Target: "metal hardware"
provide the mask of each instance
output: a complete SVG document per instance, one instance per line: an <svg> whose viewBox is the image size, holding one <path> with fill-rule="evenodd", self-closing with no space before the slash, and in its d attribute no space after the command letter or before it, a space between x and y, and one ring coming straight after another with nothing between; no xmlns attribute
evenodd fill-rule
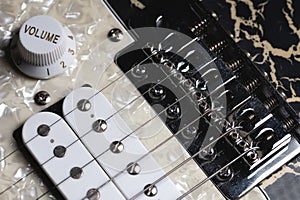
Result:
<svg viewBox="0 0 300 200"><path fill-rule="evenodd" d="M156 100L160 100L164 99L165 95L166 95L163 87L159 85L152 87L149 91L149 95L152 99Z"/></svg>
<svg viewBox="0 0 300 200"><path fill-rule="evenodd" d="M241 59L235 59L237 60L233 60L227 63L228 67L233 71L239 70L239 69L243 67L243 64Z"/></svg>
<svg viewBox="0 0 300 200"><path fill-rule="evenodd" d="M157 187L155 185L149 184L145 186L144 189L144 194L149 197L151 197L155 196L158 192Z"/></svg>
<svg viewBox="0 0 300 200"><path fill-rule="evenodd" d="M233 172L231 168L229 167L225 168L225 169L220 171L217 175L217 177L220 181L225 182L231 179L233 175Z"/></svg>
<svg viewBox="0 0 300 200"><path fill-rule="evenodd" d="M64 157L64 156L66 152L66 148L63 146L59 146L55 147L53 152L55 157L61 158Z"/></svg>
<svg viewBox="0 0 300 200"><path fill-rule="evenodd" d="M111 143L110 148L111 152L116 153L120 153L124 150L124 146L122 142L118 141L115 141Z"/></svg>
<svg viewBox="0 0 300 200"><path fill-rule="evenodd" d="M179 118L181 114L180 107L176 104L174 105L173 105L166 110L167 117L170 119L175 119Z"/></svg>
<svg viewBox="0 0 300 200"><path fill-rule="evenodd" d="M44 91L39 91L41 92L36 93L35 97L34 95L34 100L36 104L40 105L44 105L48 104L51 100L50 95L48 92Z"/></svg>
<svg viewBox="0 0 300 200"><path fill-rule="evenodd" d="M44 124L43 124L39 126L37 130L38 134L39 135L43 137L48 136L48 135L50 131L50 127L48 125Z"/></svg>
<svg viewBox="0 0 300 200"><path fill-rule="evenodd" d="M209 47L209 51L214 52L212 53L218 54L222 52L220 51L223 51L227 45L227 42L225 40L221 40L223 41L220 41L214 44Z"/></svg>
<svg viewBox="0 0 300 200"><path fill-rule="evenodd" d="M271 97L267 99L264 101L264 106L270 111L271 111L276 107L278 106L278 102L276 98L275 97Z"/></svg>
<svg viewBox="0 0 300 200"><path fill-rule="evenodd" d="M108 33L108 35L107 35L110 40L114 42L118 42L122 40L124 36L123 37L123 33L120 29L116 28L111 29Z"/></svg>
<svg viewBox="0 0 300 200"><path fill-rule="evenodd" d="M98 120L94 122L92 126L93 130L100 133L105 131L106 130L108 125L107 125L106 121L102 120L103 119L98 119Z"/></svg>
<svg viewBox="0 0 300 200"><path fill-rule="evenodd" d="M99 200L100 198L100 193L97 189L91 188L93 189L88 190L86 196L89 200Z"/></svg>
<svg viewBox="0 0 300 200"><path fill-rule="evenodd" d="M204 19L202 20L194 25L194 26L190 28L191 32L192 32L197 36L201 35L203 31L204 31L208 24L208 20L206 19Z"/></svg>
<svg viewBox="0 0 300 200"><path fill-rule="evenodd" d="M132 162L128 164L127 167L127 172L131 175L136 175L140 173L141 172L141 168L139 164L135 162Z"/></svg>
<svg viewBox="0 0 300 200"><path fill-rule="evenodd" d="M86 99L84 99L80 100L77 104L77 108L81 111L85 112L90 110L91 109L91 105L90 101Z"/></svg>
<svg viewBox="0 0 300 200"><path fill-rule="evenodd" d="M249 81L245 82L244 87L245 85L245 89L247 90L247 92L251 93L255 91L255 89L257 89L259 85L259 79L255 78L256 79L252 79Z"/></svg>
<svg viewBox="0 0 300 200"><path fill-rule="evenodd" d="M295 125L295 121L291 118L286 118L288 119L284 119L282 123L283 123L283 127L287 130L291 130Z"/></svg>
<svg viewBox="0 0 300 200"><path fill-rule="evenodd" d="M82 168L78 167L73 167L70 171L70 177L72 177L74 179L78 179L82 176L83 172Z"/></svg>

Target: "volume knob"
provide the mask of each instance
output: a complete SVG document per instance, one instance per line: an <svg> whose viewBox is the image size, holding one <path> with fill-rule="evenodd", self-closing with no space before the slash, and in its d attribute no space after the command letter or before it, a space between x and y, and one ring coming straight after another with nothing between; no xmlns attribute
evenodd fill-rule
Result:
<svg viewBox="0 0 300 200"><path fill-rule="evenodd" d="M21 72L31 77L36 78L47 79L55 76L65 71L68 66L72 63L76 52L76 47L74 37L69 29L50 16L42 15L33 17L26 21L21 27L18 34L13 40L11 44L11 53L12 59Z"/></svg>

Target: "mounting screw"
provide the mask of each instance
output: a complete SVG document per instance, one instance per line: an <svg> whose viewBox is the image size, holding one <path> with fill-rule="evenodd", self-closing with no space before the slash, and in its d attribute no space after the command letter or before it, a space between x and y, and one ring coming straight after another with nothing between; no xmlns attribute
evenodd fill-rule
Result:
<svg viewBox="0 0 300 200"><path fill-rule="evenodd" d="M123 38L123 33L120 29L116 28L112 28L114 29L111 29L108 33L107 37L112 41L114 42L118 42L122 40Z"/></svg>
<svg viewBox="0 0 300 200"><path fill-rule="evenodd" d="M93 188L88 190L86 195L89 200L96 200L100 199L100 192L96 189Z"/></svg>
<svg viewBox="0 0 300 200"><path fill-rule="evenodd" d="M40 125L37 129L37 131L40 136L45 137L49 134L50 130L50 127L48 125L44 124Z"/></svg>
<svg viewBox="0 0 300 200"><path fill-rule="evenodd" d="M128 164L127 167L127 172L131 175L136 175L140 173L141 172L141 168L139 164L135 162L132 162Z"/></svg>
<svg viewBox="0 0 300 200"><path fill-rule="evenodd" d="M106 130L108 125L107 124L105 120L99 119L98 120L94 122L92 126L93 130L100 133L105 131Z"/></svg>
<svg viewBox="0 0 300 200"><path fill-rule="evenodd" d="M149 197L151 197L155 196L158 192L157 188L156 186L152 184L149 184L145 186L144 189L144 194Z"/></svg>
<svg viewBox="0 0 300 200"><path fill-rule="evenodd" d="M82 168L78 167L73 167L70 171L70 176L74 179L78 179L82 176L83 172Z"/></svg>
<svg viewBox="0 0 300 200"><path fill-rule="evenodd" d="M231 168L229 167L228 167L224 169L219 172L217 176L218 179L223 182L227 181L231 179L233 175L233 172Z"/></svg>
<svg viewBox="0 0 300 200"><path fill-rule="evenodd" d="M54 148L53 152L55 156L56 157L60 158L64 157L64 156L66 152L66 148L63 146L58 146Z"/></svg>
<svg viewBox="0 0 300 200"><path fill-rule="evenodd" d="M120 153L124 150L124 146L122 142L118 141L115 141L111 143L110 148L111 152L116 153Z"/></svg>
<svg viewBox="0 0 300 200"><path fill-rule="evenodd" d="M50 95L48 92L44 91L39 91L41 92L36 93L35 97L34 95L34 100L36 104L40 105L44 105L48 104L51 100Z"/></svg>

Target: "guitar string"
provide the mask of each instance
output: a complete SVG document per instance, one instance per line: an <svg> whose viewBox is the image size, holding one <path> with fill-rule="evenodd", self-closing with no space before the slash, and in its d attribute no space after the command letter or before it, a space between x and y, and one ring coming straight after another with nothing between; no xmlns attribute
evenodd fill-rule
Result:
<svg viewBox="0 0 300 200"><path fill-rule="evenodd" d="M139 127L130 133L120 140L121 141L122 141L127 138L141 128L146 125L146 124L150 122L158 116L164 113L164 111L163 111L159 113L152 118L148 120L143 124ZM83 166L84 167L88 165L89 164L94 161L105 153L109 151L109 148L107 149L99 155L95 157L96 158L92 160ZM191 92L193 91L191 91L187 93L182 97L180 97L182 98L176 101L180 101L184 98ZM235 78L232 78L223 83L225 85L227 84ZM67 179L71 177L69 176L62 181L62 182L57 185L55 186L57 186L63 182ZM169 107L175 104L177 102L175 102L169 106ZM91 130L89 131L88 131L85 135L89 133L90 133L90 131L93 131ZM188 127L189 126L185 126L184 128ZM83 136L81 138L85 136L83 134ZM220 87L217 88L220 89ZM111 178L110 180L112 180Z"/></svg>
<svg viewBox="0 0 300 200"><path fill-rule="evenodd" d="M257 150L260 148L258 147L253 147L251 148L250 148L246 151L241 154L231 161L224 166L220 169L208 177L203 180L199 183L194 186L189 190L183 194L179 197L178 196L177 200L181 200L182 199L191 193L196 190L203 185L208 181L210 180L219 174L219 173L227 168L235 162L243 157L247 154L252 151Z"/></svg>
<svg viewBox="0 0 300 200"><path fill-rule="evenodd" d="M207 111L201 115L185 126L179 130L174 134L165 139L165 140L156 146L151 150L145 154L137 160L136 159L135 163L141 160L152 152L156 149L158 148L169 141L169 140L173 138L177 135L178 135L187 128L194 123L200 119L204 117L209 113L213 111L211 110L209 110ZM67 177L58 184L54 187L56 187L65 181L70 178L70 177L71 176ZM96 159L101 156L109 150L106 150L106 151L97 156ZM95 160L93 160L83 166L82 168L86 167L89 164ZM109 183L109 182L115 177L111 178L104 183L105 184ZM40 198L49 192L47 191L46 193L42 194L43 195L38 198ZM121 172L123 171L119 172L114 176L118 176L119 173L123 173Z"/></svg>
<svg viewBox="0 0 300 200"><path fill-rule="evenodd" d="M89 100L91 99L98 94L103 91L110 87L115 83L121 79L121 78L125 78L127 74L131 73L131 70L138 66L142 64L153 56L155 56L157 52L153 52L153 53L149 55L144 59L134 66L132 69L125 73L123 73L117 78L108 84L96 93L89 98L87 99ZM37 135L34 136L34 137L30 139L23 145L22 146L15 149L11 152L2 158L1 157L0 162L1 162L9 157L16 152L21 148L25 147L25 145L37 137L39 136ZM183 47L187 47L188 44L190 44L195 41L199 39L197 37L195 38L187 44L185 45L176 52L177 53L179 53L182 49L183 51ZM68 116L71 113L77 109L79 109L76 107L72 109L69 112L63 116L64 117ZM57 120L50 125L50 127L59 122L62 119L58 119L60 120ZM111 63L108 67L113 65L115 63ZM138 98L142 96L141 94ZM128 104L124 106L125 108ZM144 92L147 93L148 91ZM132 102L128 103L131 104ZM168 38L170 37L168 36L167 36ZM173 58L173 57L174 56L170 57ZM156 83L159 84L159 83L160 82Z"/></svg>
<svg viewBox="0 0 300 200"><path fill-rule="evenodd" d="M90 97L89 100L101 92L109 87L117 81L126 76L128 72L129 73L132 71L128 71L127 73L123 74L115 80ZM114 115L123 110L129 105L133 103L136 99L140 98L143 95L148 92L147 90L145 93L140 95L134 99L130 102L115 113L108 117L107 120L113 117ZM178 53L198 39L197 37L190 42L179 49L176 53ZM214 62L217 58L215 58L213 59L201 66L199 70L201 70L205 67ZM151 54L143 60L138 64L137 63L136 67L141 64L143 63L150 58L156 54ZM10 156L14 153L20 148L23 148L21 147L18 148L9 154L4 158L0 161L7 159L6 158ZM24 146L35 138L39 136L37 135L36 135L21 146L25 147ZM173 75L171 74L165 78L161 81L157 83L152 87L154 87L158 84L164 81L171 76ZM73 109L65 115L62 117L65 117L77 109L76 107ZM60 118L60 119L51 124L50 126L52 126L60 121L63 118ZM10 187L1 192L0 191L0 195L2 194L9 189L12 185ZM175 101L175 103L166 108L167 109L176 103ZM19 182L18 181L13 184L14 185ZM197 70L193 75L197 73L198 70ZM171 59L174 57L172 56L170 59ZM88 134L90 132L89 130ZM86 135L85 133L84 137Z"/></svg>
<svg viewBox="0 0 300 200"><path fill-rule="evenodd" d="M232 161L224 167L218 171L224 170L222 169L224 168L225 169L227 165L229 166L237 160L245 155L246 152L245 151L243 156L243 154L238 157L234 160ZM208 178L207 178L203 181L202 182L204 183L201 184L200 182L200 186L198 183L198 187L199 187L206 182L212 178L214 177L212 176L218 175L216 174L220 172L216 172L215 175L211 176ZM186 193L186 195L184 193L185 197L188 193ZM193 188L190 190L191 193ZM197 16L200 18L198 15ZM182 196L184 197L183 194Z"/></svg>
<svg viewBox="0 0 300 200"><path fill-rule="evenodd" d="M22 148L25 148L28 143L33 140L37 137L38 137L38 134L35 135L35 136L30 139L25 143L20 146L19 146L11 152L2 158L0 161L1 162L5 160L9 157L12 156ZM131 73L130 72L129 70L128 72L123 74L108 84L104 87L98 92L96 93L99 93L104 90L108 88L116 82L127 75L127 73ZM18 183L24 178L31 174L34 170L31 170L28 174L23 177L22 177L7 188L4 190L0 192L0 196L12 187ZM71 113L77 109L79 108L75 107L65 115L62 117L65 117L69 115ZM153 54L147 57L139 63L137 65L141 64L155 54ZM61 118L53 122L50 126L50 127L54 125L63 119ZM113 65L115 63L111 63L109 66ZM90 100L93 96L89 98Z"/></svg>
<svg viewBox="0 0 300 200"><path fill-rule="evenodd" d="M132 103L131 101L130 103L124 106L123 108L127 107L128 105ZM98 94L93 95L96 96ZM119 80L119 78L116 79ZM117 114L119 112L118 110ZM151 57L150 55L149 57ZM120 110L122 110L121 108ZM122 76L121 75L121 77L122 77ZM165 79L164 78L164 80L165 80ZM92 97L91 96L91 98L92 98ZM139 97L138 96L138 98L139 98ZM133 101L134 103L134 100ZM75 109L74 108L74 110L75 110ZM68 112L68 114L69 114L69 113Z"/></svg>
<svg viewBox="0 0 300 200"><path fill-rule="evenodd" d="M156 184L163 180L171 174L186 164L201 153L204 149L209 147L211 144L211 143L196 153L192 156L182 162L162 176L156 180L151 184L147 187L142 190L129 199L129 200L133 200L137 198L139 196L144 193L145 190L153 188ZM179 197L177 199L183 198L195 190L200 187L208 181L210 180L220 172L228 167L236 161L251 151L255 150L253 149L258 149L257 147L254 147L250 148L232 160L227 164L218 170L210 176L204 179L190 189ZM227 136L225 135L229 133L229 132L225 132L221 137ZM213 143L215 142L214 140ZM83 200L85 197L82 199Z"/></svg>
<svg viewBox="0 0 300 200"><path fill-rule="evenodd" d="M104 183L95 189L99 190L100 189L110 182L111 180L116 178L131 167L133 166L140 161L163 145L169 141L173 138L174 138L181 133L184 129L188 127L189 125L186 127L185 127L175 134L172 135L159 144L153 148L148 152L138 159L121 171L119 172L115 175L109 180ZM217 138L207 145L199 150L199 154L209 147L214 144L229 133L234 130L238 129L240 127L235 127L230 129ZM198 118L191 123L189 124L192 124L203 117L210 112L212 112L212 110L209 110L201 115L200 118ZM166 173L164 176L168 176ZM83 198L82 198L83 200L86 196ZM174 170L174 169L176 168L171 169ZM191 158L190 156L189 158Z"/></svg>

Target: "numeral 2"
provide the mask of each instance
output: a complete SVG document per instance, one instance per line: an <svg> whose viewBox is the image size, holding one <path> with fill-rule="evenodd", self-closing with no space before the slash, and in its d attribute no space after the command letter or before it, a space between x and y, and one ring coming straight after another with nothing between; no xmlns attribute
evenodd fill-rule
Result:
<svg viewBox="0 0 300 200"><path fill-rule="evenodd" d="M66 66L64 61L62 61L61 60L60 65L64 68L68 67Z"/></svg>

